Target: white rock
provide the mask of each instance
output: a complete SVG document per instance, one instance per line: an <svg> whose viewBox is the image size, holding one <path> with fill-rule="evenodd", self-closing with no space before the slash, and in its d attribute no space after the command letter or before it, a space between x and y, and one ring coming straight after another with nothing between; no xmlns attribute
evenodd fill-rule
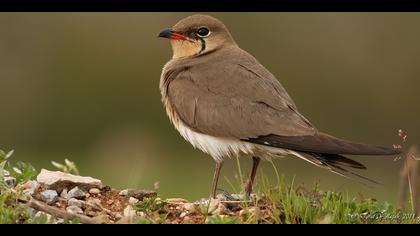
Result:
<svg viewBox="0 0 420 236"><path fill-rule="evenodd" d="M70 198L68 201L68 206L76 206L80 208L82 208L83 204L84 206L84 201L79 200L75 198Z"/></svg>
<svg viewBox="0 0 420 236"><path fill-rule="evenodd" d="M39 187L39 183L37 181L33 180L29 180L22 185L25 186L25 190L24 188L23 193L24 195L29 197L33 195L38 187Z"/></svg>
<svg viewBox="0 0 420 236"><path fill-rule="evenodd" d="M80 187L75 187L68 192L68 196L69 200L70 198L83 199L85 198L85 192L80 189L78 188Z"/></svg>
<svg viewBox="0 0 420 236"><path fill-rule="evenodd" d="M95 195L100 194L100 190L97 188L91 188L89 191L90 194L94 194Z"/></svg>
<svg viewBox="0 0 420 236"><path fill-rule="evenodd" d="M69 186L73 186L77 185L78 187L83 189L98 188L102 188L103 186L101 180L90 177L79 176L66 173L58 171L50 171L43 168L37 177L38 182L45 185L49 189L53 189L59 192L63 189Z"/></svg>
<svg viewBox="0 0 420 236"><path fill-rule="evenodd" d="M133 197L130 197L129 200L129 204L133 205L139 202L139 200Z"/></svg>
<svg viewBox="0 0 420 236"><path fill-rule="evenodd" d="M208 207L208 213L212 214L218 209L219 205L222 205L219 199L212 199L211 198L210 203Z"/></svg>
<svg viewBox="0 0 420 236"><path fill-rule="evenodd" d="M123 196L127 196L128 194L128 189L124 189L126 190L121 190L119 193L119 195Z"/></svg>
<svg viewBox="0 0 420 236"><path fill-rule="evenodd" d="M193 203L185 203L183 206L185 210L189 212L190 214L195 213L197 212L197 208L195 204Z"/></svg>
<svg viewBox="0 0 420 236"><path fill-rule="evenodd" d="M58 199L58 195L56 191L54 190L48 190L41 192L40 195L41 200L49 204L55 203Z"/></svg>
<svg viewBox="0 0 420 236"><path fill-rule="evenodd" d="M62 190L60 194L60 198L61 197L65 199L69 199L68 195L68 191L67 188L66 188Z"/></svg>
<svg viewBox="0 0 420 236"><path fill-rule="evenodd" d="M83 212L83 211L80 207L74 206L68 206L66 209L66 210L68 213L77 214L82 214Z"/></svg>

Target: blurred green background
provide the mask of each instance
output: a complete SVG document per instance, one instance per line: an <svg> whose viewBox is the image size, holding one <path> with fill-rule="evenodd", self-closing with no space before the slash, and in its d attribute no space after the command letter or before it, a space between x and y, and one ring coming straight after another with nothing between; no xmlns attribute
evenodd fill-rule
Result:
<svg viewBox="0 0 420 236"><path fill-rule="evenodd" d="M50 160L62 161L65 157L76 161L82 174L95 176L117 189L130 187L152 189L156 180L160 182L160 194L166 197L182 197L192 200L208 196L214 164L211 158L202 153L183 140L169 122L163 107L158 86L162 66L170 59L172 52L168 41L157 37L158 31L193 13L0 13L0 149L15 149L14 160L30 161L37 169L44 168L53 169ZM420 14L416 13L209 13L225 23L240 46L252 54L282 82L302 113L319 129L339 137L361 142L388 145L398 142L397 129L402 128L408 132L408 144L419 143L420 129L418 124L420 111L418 92L420 88ZM367 165L369 169L361 173L384 184L371 188L335 175L295 158L274 161L278 169L290 179L296 174L296 182L309 186L318 181L322 188L357 193L396 203L399 173L403 161L394 162L392 157L362 157L353 158ZM226 161L221 174L235 183L236 161ZM264 163L261 170L275 182L273 169L270 163ZM241 159L241 165L247 173L251 164L251 160ZM231 191L225 178L221 178L220 187Z"/></svg>

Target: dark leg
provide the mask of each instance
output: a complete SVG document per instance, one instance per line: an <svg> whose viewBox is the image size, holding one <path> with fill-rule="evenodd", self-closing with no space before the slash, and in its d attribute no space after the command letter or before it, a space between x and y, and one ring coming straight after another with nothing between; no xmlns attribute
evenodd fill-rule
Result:
<svg viewBox="0 0 420 236"><path fill-rule="evenodd" d="M221 168L222 168L222 162L216 162L215 171L214 169L214 174L212 182L211 195L212 198L214 198L216 197L216 193L218 182L219 177Z"/></svg>
<svg viewBox="0 0 420 236"><path fill-rule="evenodd" d="M257 171L258 166L260 162L260 158L256 157L253 157L253 164L251 173L247 183L246 190L246 195L249 197L252 191L253 186L255 178Z"/></svg>

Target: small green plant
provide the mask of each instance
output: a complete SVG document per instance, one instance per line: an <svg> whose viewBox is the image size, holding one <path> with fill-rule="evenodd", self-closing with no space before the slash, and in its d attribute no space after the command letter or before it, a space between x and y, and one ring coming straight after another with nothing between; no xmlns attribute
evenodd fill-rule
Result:
<svg viewBox="0 0 420 236"><path fill-rule="evenodd" d="M156 198L152 197L154 198L145 198L141 201L135 204L135 207L136 211L141 211L146 213L159 212L163 209L166 204L166 202L161 200L160 198Z"/></svg>
<svg viewBox="0 0 420 236"><path fill-rule="evenodd" d="M16 178L16 182L18 183L22 183L28 180L33 179L37 176L37 172L36 170L31 164L22 162L17 162L15 166L10 169L10 175Z"/></svg>
<svg viewBox="0 0 420 236"><path fill-rule="evenodd" d="M53 161L51 161L51 164L59 170L63 172L72 174L79 175L79 171L75 163L76 162L71 161L66 158L64 161L64 164Z"/></svg>
<svg viewBox="0 0 420 236"><path fill-rule="evenodd" d="M140 218L138 218L135 223L138 224L152 224L154 223L150 220L146 218L142 217Z"/></svg>
<svg viewBox="0 0 420 236"><path fill-rule="evenodd" d="M4 173L8 159L12 156L14 151L12 150L7 153L7 154L2 150L0 148L0 182L3 182L4 180Z"/></svg>

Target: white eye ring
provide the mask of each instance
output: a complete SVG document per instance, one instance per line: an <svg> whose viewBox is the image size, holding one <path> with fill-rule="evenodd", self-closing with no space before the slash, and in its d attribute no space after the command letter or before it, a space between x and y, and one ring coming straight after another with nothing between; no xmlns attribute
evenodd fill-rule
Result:
<svg viewBox="0 0 420 236"><path fill-rule="evenodd" d="M211 33L211 31L206 27L201 27L196 31L196 35L202 38L208 37ZM200 34L203 33L205 34Z"/></svg>

